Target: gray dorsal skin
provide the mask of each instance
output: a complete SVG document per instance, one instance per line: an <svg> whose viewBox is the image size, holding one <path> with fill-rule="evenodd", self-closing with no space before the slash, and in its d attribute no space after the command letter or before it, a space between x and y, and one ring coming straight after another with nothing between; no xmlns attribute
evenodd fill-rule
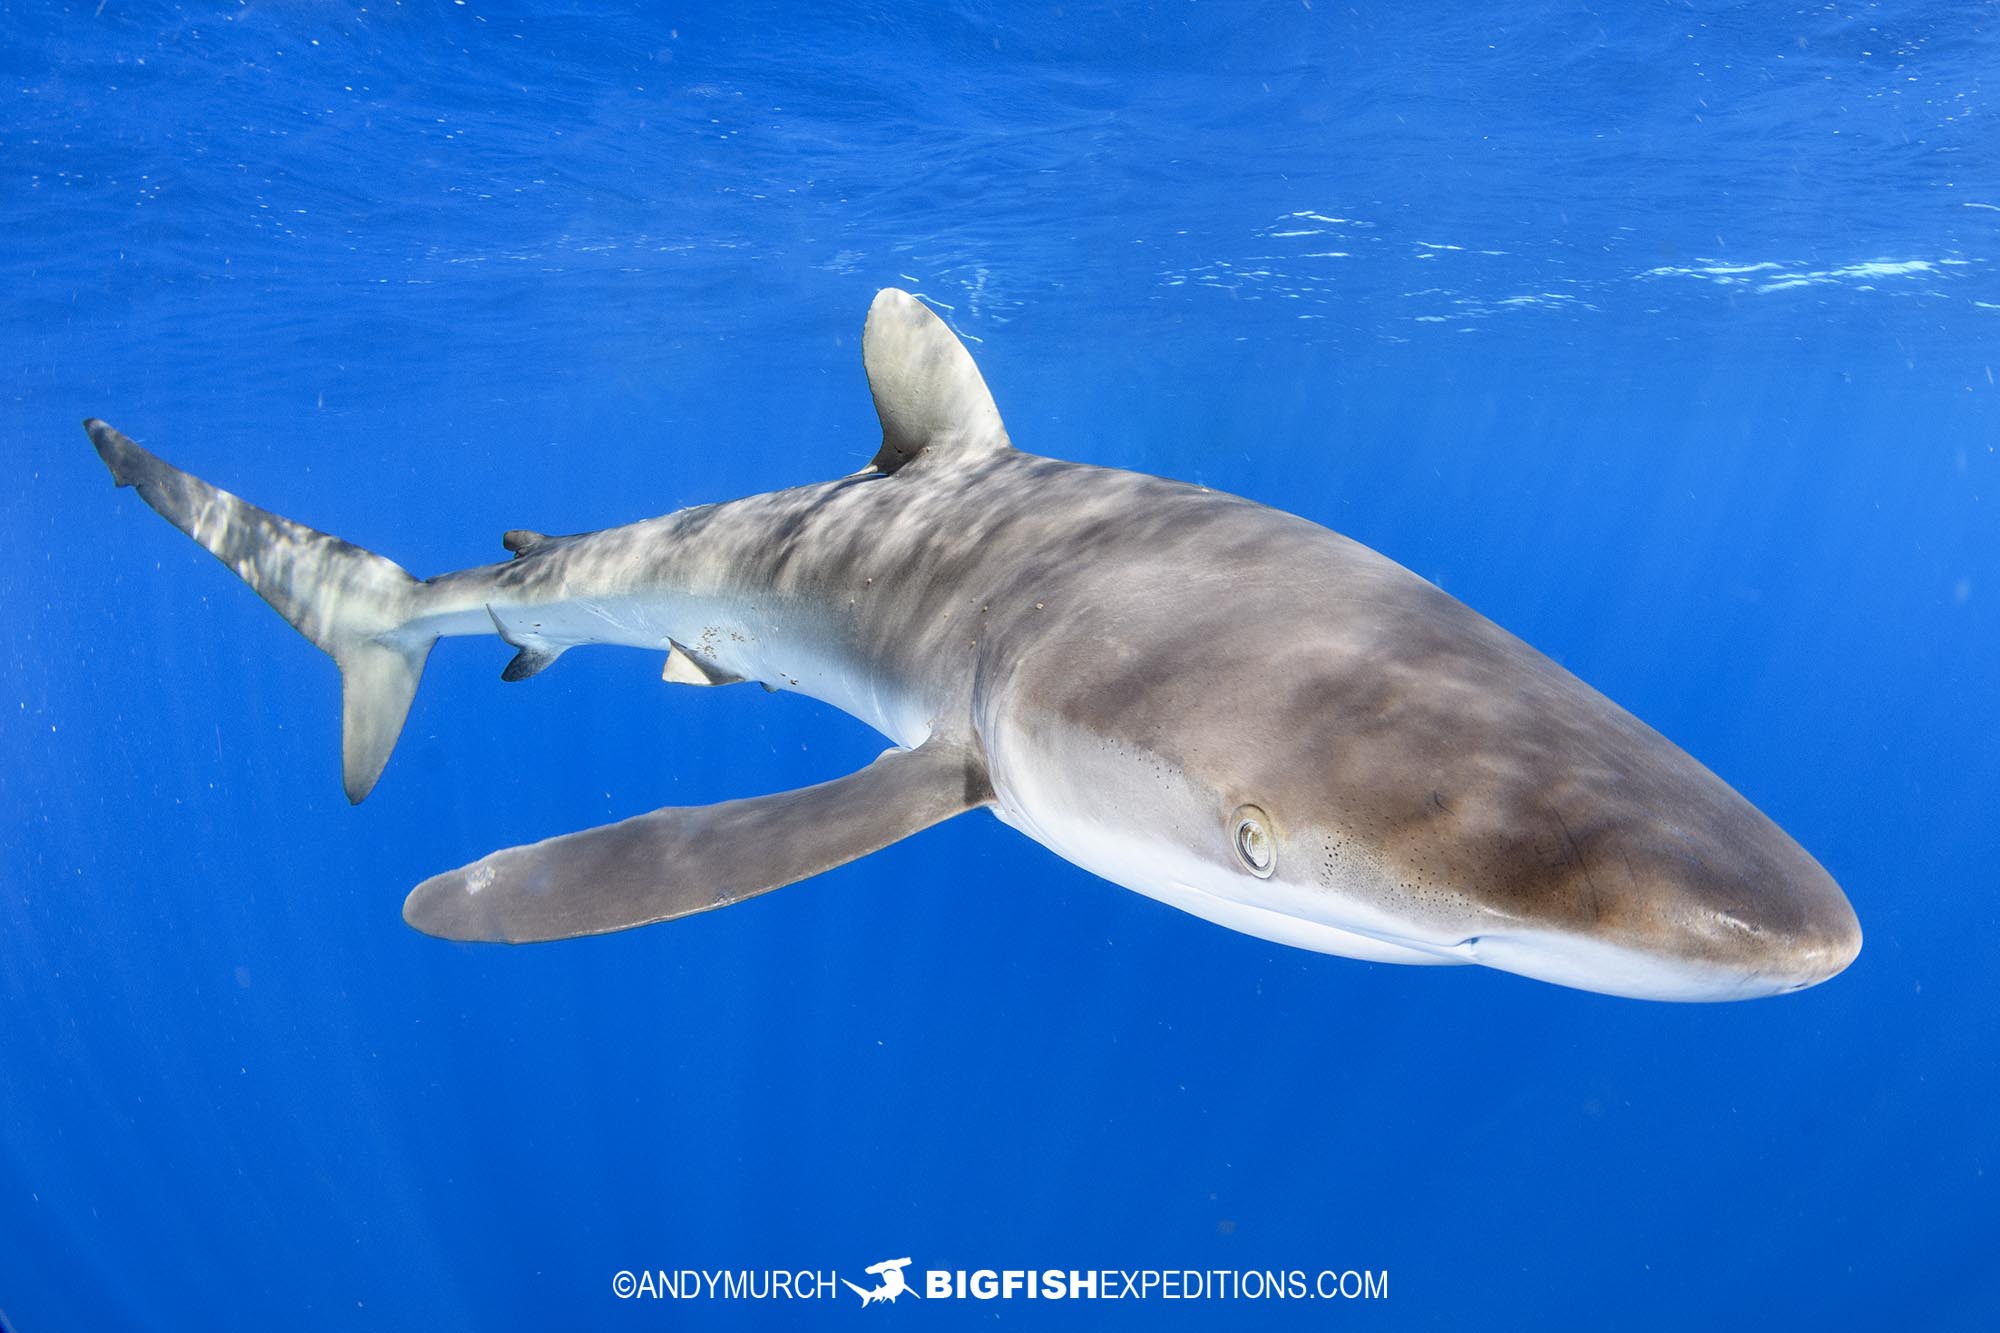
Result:
<svg viewBox="0 0 2000 1333"><path fill-rule="evenodd" d="M223 560L343 669L345 785L358 801L382 770L430 647L439 636L497 633L518 650L506 676L525 679L580 643L615 643L666 653L665 679L696 685L750 680L822 699L873 725L900 747L852 777L790 793L654 814L496 854L418 886L404 908L411 925L453 939L537 940L623 929L717 906L817 873L980 805L1085 869L1211 920L1271 940L1378 962L1478 963L1585 989L1667 1000L1733 999L1798 990L1840 972L1861 946L1854 912L1827 873L1746 800L1672 744L1522 642L1392 561L1304 519L1203 488L1016 451L971 356L921 302L891 289L873 303L863 355L885 440L872 468L854 475L568 538L509 532L510 561L418 581L382 558L255 508L165 464L99 421L86 424L115 477Z"/></svg>

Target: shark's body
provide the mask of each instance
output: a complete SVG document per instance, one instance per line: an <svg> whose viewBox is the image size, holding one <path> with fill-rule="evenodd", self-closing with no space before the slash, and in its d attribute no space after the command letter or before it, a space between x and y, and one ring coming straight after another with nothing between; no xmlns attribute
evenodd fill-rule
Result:
<svg viewBox="0 0 2000 1333"><path fill-rule="evenodd" d="M576 644L610 643L668 651L666 678L701 685L745 679L818 697L873 725L899 746L859 774L798 792L654 814L494 855L418 886L404 909L412 925L453 938L534 941L620 929L722 905L821 871L981 804L1085 869L1228 926L1292 945L1385 962L1480 962L1574 986L1659 999L1722 999L1795 990L1833 975L1859 950L1859 929L1843 895L1816 862L1722 781L1604 697L1434 586L1367 548L1296 516L1194 486L1016 451L970 358L933 314L892 290L872 308L863 350L886 438L866 472L571 538L508 533L515 560L418 582L382 558L275 517L169 467L99 422L90 431L116 476L223 559L343 666L344 760L350 798L362 799L385 763L435 638L497 632L518 650L506 677L532 676Z"/></svg>

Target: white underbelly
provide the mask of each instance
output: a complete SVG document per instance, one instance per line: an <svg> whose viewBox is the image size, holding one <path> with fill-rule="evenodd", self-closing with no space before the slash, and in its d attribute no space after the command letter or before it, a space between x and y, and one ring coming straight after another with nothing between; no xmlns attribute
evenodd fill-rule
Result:
<svg viewBox="0 0 2000 1333"><path fill-rule="evenodd" d="M492 608L492 614L515 641L557 645L612 644L652 650L664 655L676 644L702 664L727 675L821 700L868 724L902 747L914 747L928 737L934 723L924 702L852 659L836 636L816 631L805 614L789 608L779 617L763 607L734 601L666 594L596 600L574 599L529 606Z"/></svg>

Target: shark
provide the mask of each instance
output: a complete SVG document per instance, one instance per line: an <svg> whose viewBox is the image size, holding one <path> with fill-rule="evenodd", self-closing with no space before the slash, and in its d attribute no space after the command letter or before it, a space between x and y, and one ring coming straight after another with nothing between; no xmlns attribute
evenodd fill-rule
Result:
<svg viewBox="0 0 2000 1333"><path fill-rule="evenodd" d="M1653 1000L1726 1001L1799 991L1836 975L1858 955L1862 936L1852 905L1825 869L1756 807L1687 753L1543 654L1392 559L1305 518L1200 485L1036 455L1014 446L975 360L939 316L909 292L883 289L869 307L861 358L883 435L869 466L848 475L575 536L508 530L505 561L419 579L386 558L267 511L178 469L96 418L85 429L114 478L224 563L340 668L345 794L365 799L386 765L438 638L493 634L514 650L502 679L526 681L585 643L662 652L665 681L702 688L751 681L825 701L879 730L892 746L861 770L817 785L697 807L672 807L493 853L417 884L402 907L409 926L447 940L527 943L621 931L716 909L819 874L980 808L1088 872L1222 926L1285 945L1379 963L1484 966L1578 989Z"/></svg>

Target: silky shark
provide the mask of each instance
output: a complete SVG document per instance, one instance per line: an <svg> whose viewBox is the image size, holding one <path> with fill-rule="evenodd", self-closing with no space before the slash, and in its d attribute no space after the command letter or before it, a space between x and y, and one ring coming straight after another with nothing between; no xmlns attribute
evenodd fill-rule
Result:
<svg viewBox="0 0 2000 1333"><path fill-rule="evenodd" d="M795 791L652 813L489 855L415 887L403 915L416 929L454 940L537 942L622 930L718 908L817 874L981 806L1083 869L1212 921L1271 941L1364 960L1417 964L1477 963L1572 987L1661 1000L1727 1000L1800 990L1839 973L1860 949L1858 920L1836 882L1773 822L1693 758L1534 649L1387 557L1305 519L1204 487L1018 451L971 356L928 306L890 288L869 309L862 355L884 438L870 467L840 478L571 537L508 531L509 561L418 580L387 559L260 509L169 465L99 420L85 425L114 478L214 554L340 666L345 792L359 803L381 775L438 637L495 633L516 651L502 678L525 680L578 644L611 643L665 652L665 680L699 686L752 680L826 701L875 727L895 745L858 773Z"/></svg>

